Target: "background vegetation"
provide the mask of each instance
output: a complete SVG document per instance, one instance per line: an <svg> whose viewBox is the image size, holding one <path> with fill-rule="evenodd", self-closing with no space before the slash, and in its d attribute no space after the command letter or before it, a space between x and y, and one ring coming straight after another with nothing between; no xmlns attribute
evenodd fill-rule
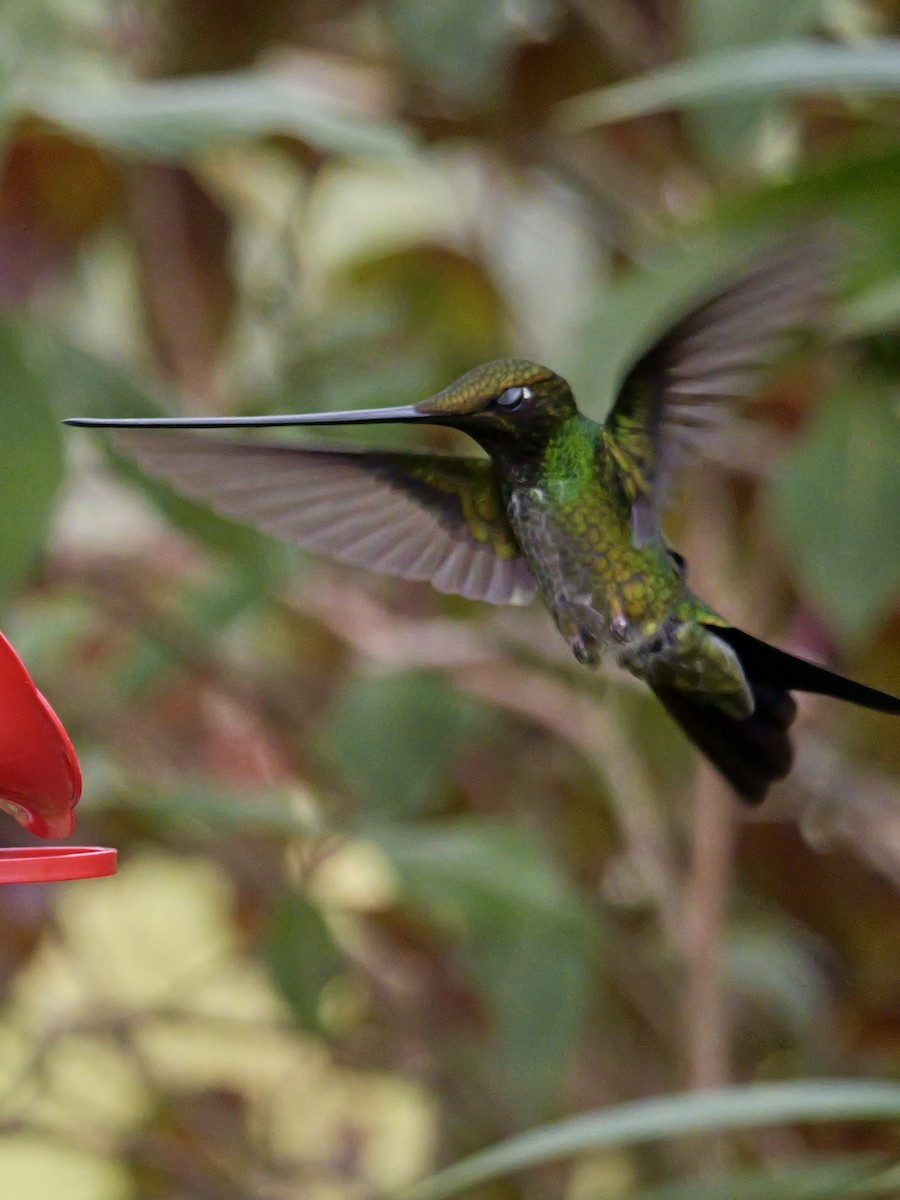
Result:
<svg viewBox="0 0 900 1200"><path fill-rule="evenodd" d="M602 416L616 372L662 320L752 243L798 217L827 215L844 233L830 344L783 371L688 482L671 527L700 591L750 630L900 692L900 137L900 58L892 0L518 0L169 1L7 0L0 10L0 291L1 623L71 731L86 770L78 840L118 845L122 870L114 881L3 889L0 953L0 1171L8 1197L362 1200L404 1188L441 1165L565 1114L599 1110L594 1125L516 1142L496 1170L529 1160L545 1165L481 1182L479 1196L582 1199L896 1196L897 1098L810 1082L789 1093L738 1093L629 1114L613 1105L730 1084L900 1076L900 738L891 719L811 698L802 704L796 771L758 814L740 811L647 696L623 680L578 669L541 610L500 612L304 557L177 500L107 454L104 439L59 429L63 415L284 411L412 402L481 360L513 351L547 362L570 379L586 410ZM659 1136L732 1124L742 1128L693 1141ZM546 1166L565 1147L589 1152Z"/></svg>

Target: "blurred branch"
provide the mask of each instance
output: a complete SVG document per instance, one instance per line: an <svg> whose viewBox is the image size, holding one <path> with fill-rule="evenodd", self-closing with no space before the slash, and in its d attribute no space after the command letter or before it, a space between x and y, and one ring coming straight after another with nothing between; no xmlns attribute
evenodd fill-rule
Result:
<svg viewBox="0 0 900 1200"><path fill-rule="evenodd" d="M687 1088L695 1090L724 1086L730 1079L730 1040L727 986L723 973L723 934L726 927L733 841L734 799L724 781L704 762L698 764L692 816L693 842L691 862L685 886L683 946L687 979L684 998L684 1015Z"/></svg>
<svg viewBox="0 0 900 1200"><path fill-rule="evenodd" d="M694 1091L726 1086L730 1081L731 1040L728 985L723 966L728 901L733 871L734 795L721 777L702 759L698 759L691 814L692 852L684 887L684 929L680 945L685 979L682 1018L685 1039L684 1060L687 1087ZM689 561L697 561L701 595L707 582L716 595L726 574L725 551L730 545L729 510L725 479L721 471L711 467L705 474L704 487L695 489L691 519L683 549ZM728 1152L722 1137L704 1138L696 1147L697 1164L707 1168L722 1164Z"/></svg>
<svg viewBox="0 0 900 1200"><path fill-rule="evenodd" d="M605 781L615 817L624 841L629 864L643 895L652 900L669 943L677 943L680 924L677 877L670 847L671 839L651 799L655 789L610 702L601 705L588 697L538 672L493 664L482 668L468 668L454 674L458 685L472 694L549 729L582 752Z"/></svg>
<svg viewBox="0 0 900 1200"><path fill-rule="evenodd" d="M153 601L146 576L139 578L121 569L121 564L113 560L58 559L54 563L57 580L68 586L85 589L101 611L123 628L136 629L169 652L180 668L230 700L241 710L257 716L264 727L277 731L277 752L287 768L301 775L305 775L305 765L295 750L297 719L296 705L262 680L243 676L223 655L204 645L196 629L187 625L184 620Z"/></svg>
<svg viewBox="0 0 900 1200"><path fill-rule="evenodd" d="M827 740L806 735L792 777L794 787L788 799L791 813L797 821L804 836L814 848L825 848L841 842L849 847L896 886L900 886L900 785L893 775L854 763L841 754Z"/></svg>
<svg viewBox="0 0 900 1200"><path fill-rule="evenodd" d="M461 623L437 619L411 618L388 612L361 592L319 585L305 590L295 603L365 655L397 668L438 667L450 670L455 685L470 694L548 729L583 753L606 782L632 870L642 893L653 901L668 940L677 945L680 917L676 872L670 847L671 838L651 800L656 790L607 697L602 705L580 690L548 676L547 672L504 660L481 630L474 630Z"/></svg>
<svg viewBox="0 0 900 1200"><path fill-rule="evenodd" d="M389 665L394 669L421 668L449 669L489 661L496 656L496 651L479 628L451 619L411 617L392 612L381 605L360 589L330 581L320 576L317 581L292 594L288 603L290 609L314 620L364 656Z"/></svg>

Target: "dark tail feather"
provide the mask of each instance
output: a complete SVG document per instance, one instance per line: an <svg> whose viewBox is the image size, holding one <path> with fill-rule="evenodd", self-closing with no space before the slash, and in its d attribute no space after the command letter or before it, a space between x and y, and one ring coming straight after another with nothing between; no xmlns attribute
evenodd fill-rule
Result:
<svg viewBox="0 0 900 1200"><path fill-rule="evenodd" d="M672 717L725 777L743 800L754 804L762 801L772 783L788 774L792 764L792 748L788 732L797 710L789 691L805 691L826 695L879 711L900 714L900 698L866 686L776 648L736 628L709 626L710 631L727 643L738 656L754 696L755 710L748 718L735 718L712 705L696 703L686 694L671 688L653 689Z"/></svg>
<svg viewBox="0 0 900 1200"><path fill-rule="evenodd" d="M673 688L653 688L656 694L667 710L693 742L733 786L742 800L755 805L762 802L773 782L786 776L791 769L793 756L788 730L796 714L796 706L787 691L751 683L755 704L754 712L748 717L737 718L712 705L696 703L686 694Z"/></svg>
<svg viewBox="0 0 900 1200"><path fill-rule="evenodd" d="M864 707L883 712L900 714L900 698L859 683L818 665L790 654L733 627L708 626L710 631L727 643L736 652L749 681L778 689L810 692L837 698Z"/></svg>

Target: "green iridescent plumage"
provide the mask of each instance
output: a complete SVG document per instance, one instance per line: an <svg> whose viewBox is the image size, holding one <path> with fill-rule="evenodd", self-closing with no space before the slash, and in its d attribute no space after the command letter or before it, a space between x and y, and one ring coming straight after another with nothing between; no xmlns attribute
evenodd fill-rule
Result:
<svg viewBox="0 0 900 1200"><path fill-rule="evenodd" d="M665 540L661 523L673 473L728 410L720 401L748 393L789 336L810 323L821 303L828 264L818 240L802 240L780 246L669 329L632 367L604 426L581 415L566 382L547 368L519 358L484 364L428 400L403 408L248 419L174 419L167 421L73 421L77 424L144 426L118 432L116 442L148 471L226 514L343 561L432 583L438 589L494 603L522 603L538 592L577 659L590 666L606 653L650 686L680 725L747 801L757 802L792 765L788 730L795 712L790 690L818 691L883 711L900 712L900 701L778 650L731 626L690 591L684 562ZM307 425L376 422L417 422L452 426L469 434L488 458L392 453L325 446L259 445L145 431L147 426Z"/></svg>

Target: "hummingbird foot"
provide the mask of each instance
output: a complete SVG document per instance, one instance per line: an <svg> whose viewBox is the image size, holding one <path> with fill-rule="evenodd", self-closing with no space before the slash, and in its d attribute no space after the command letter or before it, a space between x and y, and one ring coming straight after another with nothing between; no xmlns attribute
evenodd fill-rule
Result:
<svg viewBox="0 0 900 1200"><path fill-rule="evenodd" d="M610 631L613 637L617 642L622 643L628 641L632 633L632 628L631 624L626 616L623 612L618 612L612 619L610 623Z"/></svg>
<svg viewBox="0 0 900 1200"><path fill-rule="evenodd" d="M595 666L602 656L598 643L588 634L581 632L569 638L569 645L576 660L583 666Z"/></svg>
<svg viewBox="0 0 900 1200"><path fill-rule="evenodd" d="M591 630L589 622L591 611L586 606L569 604L556 608L553 612L554 621L560 633L569 646L574 657L582 665L590 667L595 666L602 657L602 642Z"/></svg>

